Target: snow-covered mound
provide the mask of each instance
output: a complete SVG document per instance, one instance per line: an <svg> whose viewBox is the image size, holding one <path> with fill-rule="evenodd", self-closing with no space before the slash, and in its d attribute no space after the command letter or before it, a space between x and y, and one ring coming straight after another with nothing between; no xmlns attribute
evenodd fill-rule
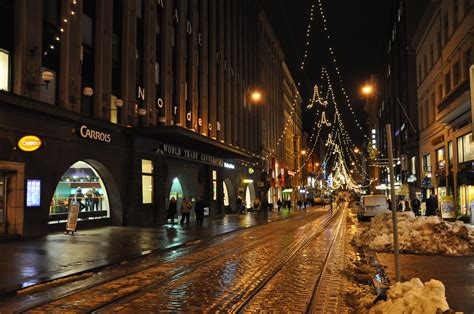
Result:
<svg viewBox="0 0 474 314"><path fill-rule="evenodd" d="M424 217L426 216L415 217L413 212L399 212L398 217L399 245L400 251L405 252L434 254L453 255L474 255L474 237L463 223L458 221L454 223L442 221L436 216ZM354 236L353 240L353 244L360 247L366 246L375 251L393 251L393 239L392 214L389 212L374 217L368 227L361 228Z"/></svg>
<svg viewBox="0 0 474 314"><path fill-rule="evenodd" d="M403 313L421 314L428 313L441 313L450 309L445 296L445 288L442 282L433 279L423 284L419 278L414 278L409 281L401 283L397 283L391 287L387 292L387 301L381 301L371 308L368 313L381 313L388 314L392 313L396 314Z"/></svg>

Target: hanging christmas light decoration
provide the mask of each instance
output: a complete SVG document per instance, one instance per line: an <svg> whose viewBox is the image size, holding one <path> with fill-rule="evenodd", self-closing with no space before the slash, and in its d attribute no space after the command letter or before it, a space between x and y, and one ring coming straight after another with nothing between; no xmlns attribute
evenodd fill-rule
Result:
<svg viewBox="0 0 474 314"><path fill-rule="evenodd" d="M309 103L306 108L309 109L311 109L314 105L318 103L322 105L323 106L327 106L328 102L322 98L320 96L319 89L317 85L318 84L315 84L313 90L313 95L310 102Z"/></svg>

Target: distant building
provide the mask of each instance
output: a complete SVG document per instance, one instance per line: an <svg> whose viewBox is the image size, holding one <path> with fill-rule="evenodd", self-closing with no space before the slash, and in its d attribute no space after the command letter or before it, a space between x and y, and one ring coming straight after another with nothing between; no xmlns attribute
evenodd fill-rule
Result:
<svg viewBox="0 0 474 314"><path fill-rule="evenodd" d="M385 125L390 123L392 131L394 157L398 158L395 169L396 193L399 197L413 197L420 186L420 176L417 159L418 155L418 142L419 138L418 117L416 94L416 55L410 44L427 3L427 0L413 1L404 0L400 1L393 0L390 12L389 31L386 38L387 42L385 48L386 58L383 70L379 77L379 124L376 132L379 154L380 158L388 158ZM386 167L380 167L379 171L377 185L384 184L388 186L389 173Z"/></svg>
<svg viewBox="0 0 474 314"><path fill-rule="evenodd" d="M0 233L37 236L64 229L71 204L80 204L79 228L107 225L148 225L165 223L169 199L178 198L178 208L183 196L194 201L202 195L208 205L208 216L217 217L235 210L235 200L240 195L250 205L263 185L261 171L269 168L260 158L266 152L283 160L284 145L275 145L284 125L282 52L277 49L278 43L256 2L251 0L231 1L201 0L197 1L133 0L70 0L20 1L0 0L0 149L0 189L8 185L6 207L0 206ZM257 89L263 96L262 104L251 97Z"/></svg>
<svg viewBox="0 0 474 314"><path fill-rule="evenodd" d="M432 186L440 199L455 210L449 211L449 206L444 206L443 217L452 218L458 215L471 215L474 208L474 170L472 161L474 160L474 145L472 141L471 122L471 108L469 86L469 68L473 61L474 41L473 37L474 19L472 1L445 0L430 3L424 15L412 44L416 49L417 89L418 109L420 132L419 165L421 169L422 189L424 198L429 195L429 190Z"/></svg>

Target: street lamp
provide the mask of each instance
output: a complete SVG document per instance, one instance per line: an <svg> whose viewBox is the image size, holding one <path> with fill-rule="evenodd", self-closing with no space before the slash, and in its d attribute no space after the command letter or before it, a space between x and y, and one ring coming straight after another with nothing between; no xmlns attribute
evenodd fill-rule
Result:
<svg viewBox="0 0 474 314"><path fill-rule="evenodd" d="M250 96L251 100L254 104L257 104L261 102L263 97L261 92L258 90L253 90Z"/></svg>
<svg viewBox="0 0 474 314"><path fill-rule="evenodd" d="M361 88L362 94L363 94L367 96L372 94L373 93L373 89L372 85L366 84L362 87L362 90Z"/></svg>
<svg viewBox="0 0 474 314"><path fill-rule="evenodd" d="M354 149L354 153L356 153L356 154L360 152L360 151L357 147Z"/></svg>
<svg viewBox="0 0 474 314"><path fill-rule="evenodd" d="M301 153L301 155L306 155L307 151L306 153L306 150L302 150Z"/></svg>

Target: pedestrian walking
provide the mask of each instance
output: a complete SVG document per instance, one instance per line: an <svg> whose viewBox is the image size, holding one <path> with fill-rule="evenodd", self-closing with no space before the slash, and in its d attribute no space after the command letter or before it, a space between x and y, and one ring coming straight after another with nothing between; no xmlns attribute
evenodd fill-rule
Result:
<svg viewBox="0 0 474 314"><path fill-rule="evenodd" d="M281 202L280 198L278 198L277 203L278 212L280 212L282 205L282 200Z"/></svg>
<svg viewBox="0 0 474 314"><path fill-rule="evenodd" d="M437 200L433 192L430 196L426 201L426 216L436 216L437 214Z"/></svg>
<svg viewBox="0 0 474 314"><path fill-rule="evenodd" d="M205 206L206 206L204 200L202 196L200 196L198 201L196 202L195 207L195 212L197 224L198 227L202 227L203 225L204 216Z"/></svg>
<svg viewBox="0 0 474 314"><path fill-rule="evenodd" d="M420 211L421 203L417 196L415 195L412 201L412 209L415 215L416 216L420 216Z"/></svg>
<svg viewBox="0 0 474 314"><path fill-rule="evenodd" d="M301 211L302 207L302 202L303 201L299 200L297 202L297 206Z"/></svg>
<svg viewBox="0 0 474 314"><path fill-rule="evenodd" d="M405 203L401 198L398 202L397 206L397 210L400 212L403 212L405 209Z"/></svg>
<svg viewBox="0 0 474 314"><path fill-rule="evenodd" d="M236 210L239 214L243 213L242 206L242 198L239 196L238 195L236 202Z"/></svg>
<svg viewBox="0 0 474 314"><path fill-rule="evenodd" d="M253 205L253 209L255 213L256 216L259 217L259 213L261 205L261 203L258 197L256 198L255 199Z"/></svg>
<svg viewBox="0 0 474 314"><path fill-rule="evenodd" d="M270 206L269 208L269 203L266 197L264 197L261 203L261 209L262 217L266 220L268 217L268 213Z"/></svg>
<svg viewBox="0 0 474 314"><path fill-rule="evenodd" d="M189 225L190 211L191 213L192 206L191 202L186 200L187 199L183 197L183 200L181 206L181 214L182 216L180 222L180 223L182 227L185 221L186 221L186 224Z"/></svg>
<svg viewBox="0 0 474 314"><path fill-rule="evenodd" d="M407 196L405 199L405 211L412 211L411 203L409 198Z"/></svg>
<svg viewBox="0 0 474 314"><path fill-rule="evenodd" d="M173 197L172 197L169 203L168 209L167 218L171 220L171 225L174 226L175 222L174 220L175 216L177 213L177 202L175 198Z"/></svg>

